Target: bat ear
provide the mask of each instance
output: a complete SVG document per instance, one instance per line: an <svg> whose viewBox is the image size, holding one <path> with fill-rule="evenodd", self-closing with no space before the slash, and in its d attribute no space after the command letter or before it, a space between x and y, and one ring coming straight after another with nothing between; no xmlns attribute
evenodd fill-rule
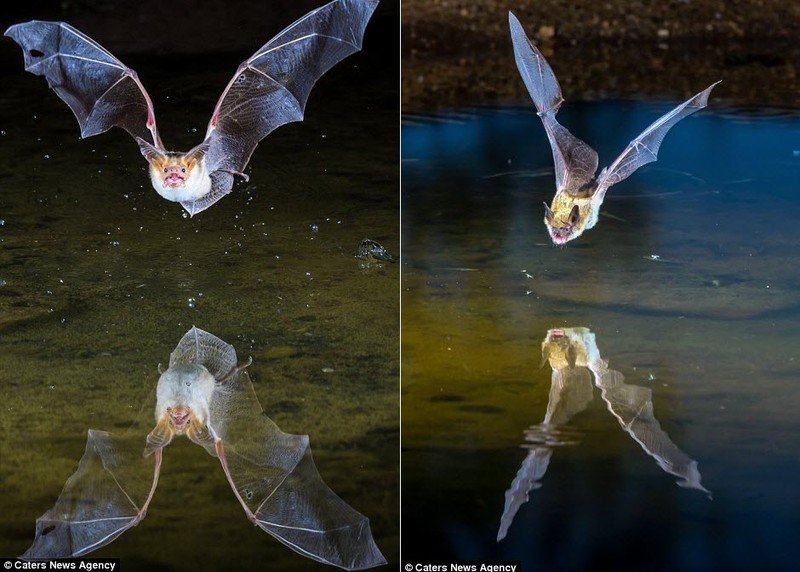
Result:
<svg viewBox="0 0 800 572"><path fill-rule="evenodd" d="M189 151L186 155L186 159L189 161L198 162L202 160L204 156L208 153L210 146L210 142L206 140Z"/></svg>
<svg viewBox="0 0 800 572"><path fill-rule="evenodd" d="M157 450L167 446L171 441L173 437L173 433L165 416L160 420L156 426L148 435L146 439L146 446L143 452L143 456L147 457Z"/></svg>
<svg viewBox="0 0 800 572"><path fill-rule="evenodd" d="M548 203L544 203L545 211L545 216L547 220L552 222L554 220L554 216L553 212L547 204Z"/></svg>
<svg viewBox="0 0 800 572"><path fill-rule="evenodd" d="M166 154L161 150L140 137L136 138L142 154L147 160L151 164L162 161L166 158Z"/></svg>

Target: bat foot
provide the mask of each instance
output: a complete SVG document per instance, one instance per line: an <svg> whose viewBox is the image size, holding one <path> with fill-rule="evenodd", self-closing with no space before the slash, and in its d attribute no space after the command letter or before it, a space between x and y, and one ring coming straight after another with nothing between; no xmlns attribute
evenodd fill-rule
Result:
<svg viewBox="0 0 800 572"><path fill-rule="evenodd" d="M225 169L219 169L219 171L226 172L232 175L241 177L244 181L245 182L249 182L249 177L248 175L238 171Z"/></svg>

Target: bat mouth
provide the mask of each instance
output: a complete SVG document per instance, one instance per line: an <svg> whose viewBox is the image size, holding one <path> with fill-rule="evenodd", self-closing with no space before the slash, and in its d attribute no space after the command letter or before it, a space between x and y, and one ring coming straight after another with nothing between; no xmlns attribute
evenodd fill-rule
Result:
<svg viewBox="0 0 800 572"><path fill-rule="evenodd" d="M565 334L563 330L561 329L552 329L550 332L551 337L555 338L559 338L564 336Z"/></svg>
<svg viewBox="0 0 800 572"><path fill-rule="evenodd" d="M172 426L179 432L184 431L191 417L191 411L188 407L180 406L168 410Z"/></svg>
<svg viewBox="0 0 800 572"><path fill-rule="evenodd" d="M551 229L550 235L553 243L560 246L566 244L570 239L572 228L570 227L565 227L560 229Z"/></svg>
<svg viewBox="0 0 800 572"><path fill-rule="evenodd" d="M184 186L185 182L185 178L177 173L171 173L164 178L164 184L166 187L175 188Z"/></svg>

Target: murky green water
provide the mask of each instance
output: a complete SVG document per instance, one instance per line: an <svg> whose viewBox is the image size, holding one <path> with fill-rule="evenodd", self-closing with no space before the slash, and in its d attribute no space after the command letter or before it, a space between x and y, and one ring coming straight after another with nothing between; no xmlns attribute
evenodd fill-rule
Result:
<svg viewBox="0 0 800 572"><path fill-rule="evenodd" d="M792 569L797 561L800 499L795 477L800 471L798 364L800 342L797 179L800 174L800 120L796 113L728 109L714 112L713 107L679 123L666 137L658 159L609 192L598 226L564 248L551 247L542 218L554 190L552 159L541 123L530 108L473 109L444 116L406 118L403 128L403 276L402 305L403 562L415 563L495 559L522 561L524 570L625 570ZM558 120L598 149L601 164L608 164L639 131L671 105L623 102L597 102L565 106ZM592 377L573 349L556 376L541 345L553 328L585 328L594 335L597 355L617 377ZM693 463L709 495L698 487L678 487L680 468ZM572 391L557 384L565 372L579 381Z"/></svg>
<svg viewBox="0 0 800 572"><path fill-rule="evenodd" d="M87 429L123 430L153 396L158 363L166 364L177 341L194 324L232 343L242 360L252 355L251 376L265 412L286 432L309 434L317 467L331 488L371 520L375 540L391 564L398 560L398 406L399 268L395 263L363 270L354 256L362 239L372 238L399 255L397 70L376 56L360 54L329 72L311 94L305 122L283 126L259 146L249 166L250 183L238 183L233 193L193 219L184 218L180 205L163 200L151 189L141 155L127 134L118 130L81 141L74 117L40 79L23 73L19 51L5 45L0 113L0 383L2 394L0 465L0 556L20 555L33 539L35 519L52 505L84 451ZM249 524L215 460L184 438L167 447L158 491L142 524L93 556L121 557L124 569L216 570L224 567L286 569L319 568ZM200 141L216 98L240 59L219 56L194 66L160 58L132 61L153 99L166 146L187 149Z"/></svg>

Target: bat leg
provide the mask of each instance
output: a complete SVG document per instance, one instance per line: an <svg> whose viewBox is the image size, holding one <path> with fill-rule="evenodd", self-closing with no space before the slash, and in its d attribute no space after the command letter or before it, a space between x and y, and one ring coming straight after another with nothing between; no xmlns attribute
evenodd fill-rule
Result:
<svg viewBox="0 0 800 572"><path fill-rule="evenodd" d="M224 451L224 446L223 441L218 439L215 444L217 455L225 473L226 478L235 496L243 508L248 519L255 525L257 525L257 521L255 516L249 508L240 494L231 476L228 466Z"/></svg>
<svg viewBox="0 0 800 572"><path fill-rule="evenodd" d="M152 486L147 498L139 512L133 521L132 526L136 526L139 522L145 518L147 510L155 492L158 483L162 458L162 448L158 448L154 450L155 460L155 465Z"/></svg>
<svg viewBox="0 0 800 572"><path fill-rule="evenodd" d="M226 169L218 169L218 171L226 172L232 175L238 176L242 178L245 182L249 182L249 177L248 175L238 171Z"/></svg>

